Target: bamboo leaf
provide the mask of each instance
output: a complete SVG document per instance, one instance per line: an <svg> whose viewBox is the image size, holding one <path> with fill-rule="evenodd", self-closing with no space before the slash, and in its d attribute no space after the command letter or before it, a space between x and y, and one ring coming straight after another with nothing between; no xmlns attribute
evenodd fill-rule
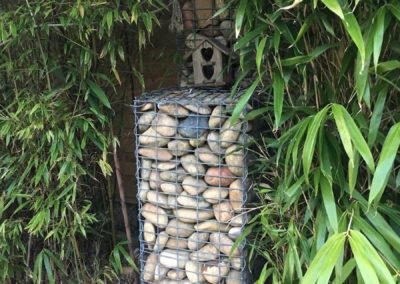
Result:
<svg viewBox="0 0 400 284"><path fill-rule="evenodd" d="M388 86L385 86L379 93L374 108L370 122L369 128L368 139L368 144L371 148L374 144L378 133L383 111L385 104L388 88Z"/></svg>
<svg viewBox="0 0 400 284"><path fill-rule="evenodd" d="M379 161L372 182L369 197L368 203L371 204L377 197L381 195L387 184L395 158L396 158L397 152L400 145L400 122L391 127L383 145Z"/></svg>
<svg viewBox="0 0 400 284"><path fill-rule="evenodd" d="M261 70L260 72L261 67L261 63L264 50L267 38L266 35L260 42L257 48L256 59L256 64L258 72L258 73L261 77Z"/></svg>
<svg viewBox="0 0 400 284"><path fill-rule="evenodd" d="M237 10L236 16L235 27L235 33L237 39L239 37L240 31L242 27L244 16L247 5L247 0L240 0L239 6Z"/></svg>
<svg viewBox="0 0 400 284"><path fill-rule="evenodd" d="M379 283L378 279L376 283L395 284L395 282L392 276L384 263L379 255L367 239L360 232L355 230L351 230L350 233L349 241L355 257L358 266L365 282L368 283L375 283L375 277L379 278L380 282ZM370 263L372 267L368 268L368 263Z"/></svg>
<svg viewBox="0 0 400 284"><path fill-rule="evenodd" d="M240 113L243 111L247 104L247 103L254 92L260 81L260 76L259 76L246 91L240 98L235 107L232 113L232 116L230 122L230 126L234 125L239 117Z"/></svg>
<svg viewBox="0 0 400 284"><path fill-rule="evenodd" d="M275 128L278 128L280 124L281 117L283 105L284 89L284 81L280 74L279 70L276 69L274 72L273 83L274 103L275 126Z"/></svg>
<svg viewBox="0 0 400 284"><path fill-rule="evenodd" d="M43 254L43 257L45 268L49 282L51 284L55 284L54 277L50 263L48 256L45 254Z"/></svg>
<svg viewBox="0 0 400 284"><path fill-rule="evenodd" d="M386 11L385 7L381 7L378 11L376 17L374 37L373 41L374 43L373 48L373 52L374 64L376 70L381 50L383 41L385 24L385 11Z"/></svg>
<svg viewBox="0 0 400 284"><path fill-rule="evenodd" d="M323 198L324 205L329 222L331 226L335 233L338 233L338 225L336 209L336 202L334 198L333 192L332 185L327 179L325 176L321 175L320 180L322 198Z"/></svg>
<svg viewBox="0 0 400 284"><path fill-rule="evenodd" d="M103 105L110 109L111 109L111 106L108 99L106 95L100 86L96 83L94 81L88 80L87 83L92 92L99 100Z"/></svg>
<svg viewBox="0 0 400 284"><path fill-rule="evenodd" d="M328 110L330 106L329 105L325 107L322 110L316 114L312 122L309 127L304 145L303 154L302 153L303 168L306 178L307 182L311 164L314 154L315 146L318 132L325 119Z"/></svg>
<svg viewBox="0 0 400 284"><path fill-rule="evenodd" d="M336 0L321 0L325 5L325 6L338 16L339 16L340 19L344 20L345 18L344 14L343 13L342 9L338 1Z"/></svg>
<svg viewBox="0 0 400 284"><path fill-rule="evenodd" d="M342 139L343 144L345 148L349 148L349 145L344 145L349 143L347 135L350 136L351 140L355 147L363 158L371 172L375 172L375 167L373 157L369 148L359 129L350 115L344 107L335 103L332 108L337 125L339 133ZM346 150L347 155L352 154L352 150ZM349 160L353 160L353 156L349 156ZM344 132L341 127L345 128Z"/></svg>
<svg viewBox="0 0 400 284"><path fill-rule="evenodd" d="M344 15L343 23L346 30L347 31L357 47L361 56L362 68L363 70L366 56L365 50L365 46L363 38L360 27L353 13L349 12Z"/></svg>
<svg viewBox="0 0 400 284"><path fill-rule="evenodd" d="M346 238L345 233L337 233L339 234L332 235L322 247L313 260L308 269L301 283L304 284L313 284L320 279L319 283L327 283L329 279L325 279L331 274L337 259L343 249L345 240Z"/></svg>

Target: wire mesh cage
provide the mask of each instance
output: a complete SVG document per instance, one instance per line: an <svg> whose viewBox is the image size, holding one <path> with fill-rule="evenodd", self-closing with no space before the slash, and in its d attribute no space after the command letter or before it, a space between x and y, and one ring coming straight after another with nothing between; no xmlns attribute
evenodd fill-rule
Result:
<svg viewBox="0 0 400 284"><path fill-rule="evenodd" d="M243 241L237 246L233 244L240 235L248 219L245 207L248 189L247 154L246 146L250 125L242 116L231 126L230 121L233 106L242 93L231 99L230 91L218 89L186 89L174 88L145 93L134 101L137 166L140 234L141 283L246 283L245 254Z"/></svg>
<svg viewBox="0 0 400 284"><path fill-rule="evenodd" d="M176 0L180 4L179 8L175 8L175 14L180 14L175 19L180 17L180 20L172 22L180 22L181 28L174 28L177 32L177 47L180 58L180 67L179 79L181 87L188 86L222 86L231 84L234 78L234 70L236 66L235 54L231 52L234 39L233 33L234 29L234 12L230 6L226 7L226 0L190 0L180 1Z"/></svg>

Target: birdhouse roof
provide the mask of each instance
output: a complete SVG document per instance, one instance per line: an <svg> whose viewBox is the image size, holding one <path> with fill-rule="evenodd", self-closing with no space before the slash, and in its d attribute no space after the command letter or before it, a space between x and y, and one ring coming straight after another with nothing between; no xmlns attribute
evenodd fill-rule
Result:
<svg viewBox="0 0 400 284"><path fill-rule="evenodd" d="M192 50L185 54L184 58L185 60L190 56L197 50L200 48L201 48L205 41L206 42L207 42L217 49L221 52L225 54L225 55L229 55L230 53L230 49L225 46L221 44L215 40L209 38L205 38L207 39L203 39L196 47L195 46Z"/></svg>

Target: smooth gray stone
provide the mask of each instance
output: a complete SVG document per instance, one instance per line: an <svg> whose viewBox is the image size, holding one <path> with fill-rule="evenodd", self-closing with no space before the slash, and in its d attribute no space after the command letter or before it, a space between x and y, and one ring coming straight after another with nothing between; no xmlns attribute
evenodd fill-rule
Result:
<svg viewBox="0 0 400 284"><path fill-rule="evenodd" d="M189 138L193 138L200 137L208 128L208 117L206 116L202 116L192 115L183 120L179 125L179 129L178 132L183 136Z"/></svg>

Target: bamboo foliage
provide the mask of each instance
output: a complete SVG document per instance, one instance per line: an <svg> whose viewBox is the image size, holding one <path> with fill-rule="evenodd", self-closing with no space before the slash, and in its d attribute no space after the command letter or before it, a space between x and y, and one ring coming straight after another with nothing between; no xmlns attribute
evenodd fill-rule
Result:
<svg viewBox="0 0 400 284"><path fill-rule="evenodd" d="M36 0L2 1L0 5L0 222L0 283L61 283L72 282L87 283L97 282L101 283L117 281L117 274L121 272L123 263L135 266L125 247L125 243L113 244L111 234L112 230L110 222L112 212L108 198L112 198L111 189L105 186L112 170L108 157L114 138L109 130L115 117L114 109L121 103L117 101L116 88L123 80L121 69L134 76L143 84L139 70L135 69L136 55L126 42L136 39L135 46L143 48L155 25L159 24L155 13L167 7L160 1L148 1Z"/></svg>
<svg viewBox="0 0 400 284"><path fill-rule="evenodd" d="M400 184L399 128L400 124L400 49L400 5L400 1L341 1L335 0L283 1L234 0L229 5L237 5L235 30L238 38L234 48L239 53L242 73L253 77L255 82L242 103L236 106L235 113L239 114L253 94L258 93L267 100L265 106L248 114L249 119L259 116L271 130L260 138L257 161L252 163L254 176L257 180L258 210L251 221L252 232L249 236L250 261L260 254L266 261L257 283L263 283L268 280L276 283L397 283L399 274L400 209L398 205Z"/></svg>

